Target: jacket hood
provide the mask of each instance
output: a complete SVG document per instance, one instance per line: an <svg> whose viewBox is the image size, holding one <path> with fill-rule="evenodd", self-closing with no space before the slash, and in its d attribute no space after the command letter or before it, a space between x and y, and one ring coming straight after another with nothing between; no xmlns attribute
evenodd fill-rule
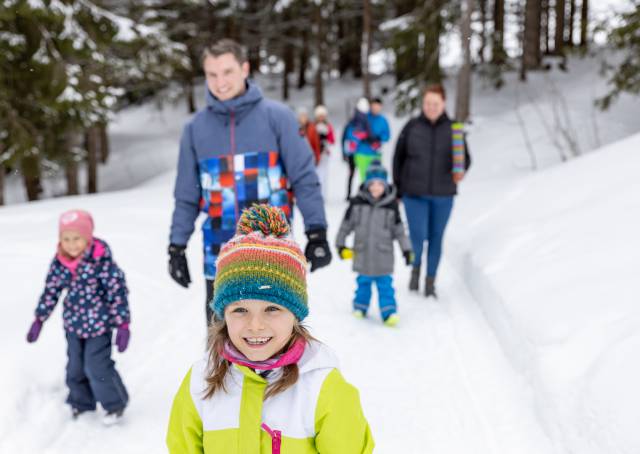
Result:
<svg viewBox="0 0 640 454"><path fill-rule="evenodd" d="M360 188L359 195L361 197L365 200L372 205L385 205L395 200L397 196L397 191L395 187L389 183L385 182L385 191L381 197L377 200L372 197L367 188L366 183L363 183Z"/></svg>
<svg viewBox="0 0 640 454"><path fill-rule="evenodd" d="M247 79L246 84L246 91L241 95L225 101L222 101L216 98L206 86L206 97L207 107L216 114L227 117L229 117L233 111L239 119L259 102L263 99L263 95L261 89L253 82Z"/></svg>

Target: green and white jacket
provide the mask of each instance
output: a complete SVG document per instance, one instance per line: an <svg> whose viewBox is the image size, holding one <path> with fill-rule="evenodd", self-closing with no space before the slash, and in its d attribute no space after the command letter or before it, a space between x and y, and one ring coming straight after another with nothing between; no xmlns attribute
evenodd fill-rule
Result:
<svg viewBox="0 0 640 454"><path fill-rule="evenodd" d="M299 378L295 385L265 401L263 397L268 384L278 379L282 370L276 369L265 379L247 367L235 365L229 369L225 383L227 392L219 391L210 399L203 399L207 364L206 358L196 363L187 374L175 397L169 423L167 442L170 454L344 454L367 454L373 451L374 443L369 426L363 414L357 389L345 381L336 367L337 361L333 353L320 342L309 343L299 363Z"/></svg>

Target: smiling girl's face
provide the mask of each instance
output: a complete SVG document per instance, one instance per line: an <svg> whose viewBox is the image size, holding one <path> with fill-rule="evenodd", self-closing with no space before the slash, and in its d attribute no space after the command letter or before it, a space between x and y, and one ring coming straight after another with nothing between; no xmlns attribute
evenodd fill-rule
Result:
<svg viewBox="0 0 640 454"><path fill-rule="evenodd" d="M82 254L86 249L88 245L88 241L79 233L73 230L67 230L60 233L60 237L59 238L61 247L63 251L67 255L72 258L76 258Z"/></svg>
<svg viewBox="0 0 640 454"><path fill-rule="evenodd" d="M269 302L258 300L243 300L231 304L225 308L224 316L230 338L234 346L250 360L255 361L263 361L270 358L282 350L291 338L296 320L292 312L282 306Z"/></svg>

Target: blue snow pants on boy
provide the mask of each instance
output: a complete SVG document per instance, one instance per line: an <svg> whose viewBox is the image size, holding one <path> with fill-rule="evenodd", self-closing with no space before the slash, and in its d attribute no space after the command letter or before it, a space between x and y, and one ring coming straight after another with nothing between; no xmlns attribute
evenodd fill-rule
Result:
<svg viewBox="0 0 640 454"><path fill-rule="evenodd" d="M114 412L125 408L128 401L128 395L120 376L115 368L115 364L111 357L111 332L94 338L81 338L72 333L67 332L66 336L68 344L68 357L66 382L69 389L68 404L81 411L91 411L96 409L96 401L108 412Z"/></svg>
<svg viewBox="0 0 640 454"><path fill-rule="evenodd" d="M384 321L397 311L397 307L395 297L395 293L392 284L392 275L371 276L359 275L356 280L358 286L356 290L354 301L354 310L360 310L366 314L369 307L372 294L372 285L375 281L378 290L379 306L381 315Z"/></svg>
<svg viewBox="0 0 640 454"><path fill-rule="evenodd" d="M453 196L404 196L402 200L405 208L413 251L415 255L413 266L420 267L422 260L424 242L428 241L427 262L427 276L435 278L441 257L444 233L452 210L454 198Z"/></svg>

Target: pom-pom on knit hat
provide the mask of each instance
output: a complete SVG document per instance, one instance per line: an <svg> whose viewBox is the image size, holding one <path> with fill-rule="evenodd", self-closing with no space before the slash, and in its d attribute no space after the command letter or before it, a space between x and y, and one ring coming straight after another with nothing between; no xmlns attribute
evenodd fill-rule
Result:
<svg viewBox="0 0 640 454"><path fill-rule="evenodd" d="M370 110L370 106L369 102L366 97L365 99L364 97L358 100L356 104L356 110L364 114L368 114Z"/></svg>
<svg viewBox="0 0 640 454"><path fill-rule="evenodd" d="M74 210L70 210L62 213L59 219L59 233L61 234L66 231L75 231L78 233L89 242L93 239L94 223L91 214L83 210L76 209Z"/></svg>
<svg viewBox="0 0 640 454"><path fill-rule="evenodd" d="M238 223L235 236L222 247L216 265L217 269L215 282L214 297L210 305L218 318L223 320L225 307L240 300L258 300L267 301L284 307L291 311L300 322L308 315L306 276L306 259L298 244L291 238L289 225L283 211L276 207L255 204L250 208L244 210Z"/></svg>
<svg viewBox="0 0 640 454"><path fill-rule="evenodd" d="M328 109L323 105L319 105L315 107L314 112L314 117L327 117L328 115Z"/></svg>

